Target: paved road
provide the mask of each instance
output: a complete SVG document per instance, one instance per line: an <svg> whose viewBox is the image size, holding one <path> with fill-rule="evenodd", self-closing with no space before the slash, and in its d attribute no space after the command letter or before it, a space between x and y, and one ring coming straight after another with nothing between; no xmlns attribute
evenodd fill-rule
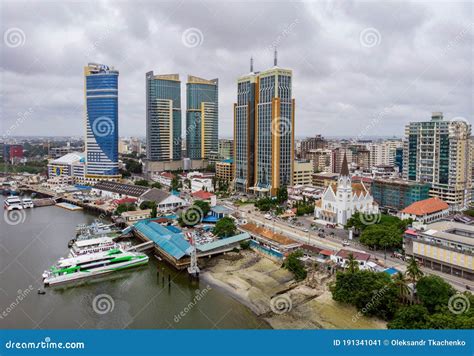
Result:
<svg viewBox="0 0 474 356"><path fill-rule="evenodd" d="M310 217L303 217L298 219L303 225L303 227L296 227L290 226L288 222L281 220L269 220L265 218L263 214L254 208L253 205L245 205L237 208L230 203L222 201L223 204L235 211L243 212L247 220L264 226L276 232L290 237L302 243L325 249L338 250L344 247L341 241L348 240L348 231L341 229L330 229L322 225L316 224L325 229L325 238L318 237L316 232L310 229L311 224L315 221ZM403 272L406 270L406 262L400 259L391 257L391 252L375 251L371 250L357 242L357 240L352 240L347 248L354 250L368 253L375 257L383 264L388 267L393 267ZM460 291L464 291L467 284L474 291L474 284L464 279L437 271L422 267L422 271L426 274L440 276L449 283L456 289ZM303 228L309 229L309 232L302 231ZM331 237L329 233L335 234Z"/></svg>

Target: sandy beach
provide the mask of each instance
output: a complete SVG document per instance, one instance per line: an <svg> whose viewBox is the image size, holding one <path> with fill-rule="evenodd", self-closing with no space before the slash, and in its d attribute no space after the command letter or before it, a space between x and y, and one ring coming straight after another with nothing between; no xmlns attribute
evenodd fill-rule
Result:
<svg viewBox="0 0 474 356"><path fill-rule="evenodd" d="M363 317L357 317L357 311L354 307L333 301L332 296L328 288L329 276L319 273L310 273L307 279L301 283L297 283L290 272L284 269L277 263L252 251L243 251L239 253L231 253L208 260L202 270L201 277L215 287L223 290L235 299L249 308L257 315L262 318L275 329L386 329L386 322L373 318Z"/></svg>

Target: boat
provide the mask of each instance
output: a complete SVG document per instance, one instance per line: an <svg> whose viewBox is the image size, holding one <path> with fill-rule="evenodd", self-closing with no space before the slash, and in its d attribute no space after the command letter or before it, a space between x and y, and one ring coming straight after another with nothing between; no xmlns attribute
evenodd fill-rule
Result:
<svg viewBox="0 0 474 356"><path fill-rule="evenodd" d="M23 198L22 201L23 208L33 208L34 206L33 202L31 198Z"/></svg>
<svg viewBox="0 0 474 356"><path fill-rule="evenodd" d="M50 286L80 280L97 276L101 276L112 272L147 264L150 257L142 253L132 252L128 252L121 249L113 249L108 251L69 258L61 258L48 270L42 274L44 286Z"/></svg>
<svg viewBox="0 0 474 356"><path fill-rule="evenodd" d="M99 222L95 222L89 225L83 224L81 224L77 225L76 230L76 236L83 235L96 235L105 234L113 232L117 232L121 231L117 228L116 228L114 224L106 224Z"/></svg>
<svg viewBox="0 0 474 356"><path fill-rule="evenodd" d="M23 209L22 201L17 197L13 196L11 196L4 200L4 208L9 211L14 210L19 210Z"/></svg>
<svg viewBox="0 0 474 356"><path fill-rule="evenodd" d="M78 241L74 242L71 247L69 256L72 257L89 254L107 251L113 249L120 247L112 238L106 237L99 237L97 238L90 239Z"/></svg>

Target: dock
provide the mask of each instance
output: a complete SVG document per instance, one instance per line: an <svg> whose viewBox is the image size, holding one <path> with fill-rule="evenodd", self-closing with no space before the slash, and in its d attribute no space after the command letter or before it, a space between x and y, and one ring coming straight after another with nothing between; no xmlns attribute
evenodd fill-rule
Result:
<svg viewBox="0 0 474 356"><path fill-rule="evenodd" d="M70 203L64 202L60 202L62 203L57 203L56 206L72 211L83 210L83 208L79 206Z"/></svg>

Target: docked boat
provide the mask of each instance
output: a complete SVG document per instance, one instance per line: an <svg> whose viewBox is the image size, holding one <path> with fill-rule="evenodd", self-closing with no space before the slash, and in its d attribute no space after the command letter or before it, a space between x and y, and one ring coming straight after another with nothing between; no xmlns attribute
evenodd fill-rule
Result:
<svg viewBox="0 0 474 356"><path fill-rule="evenodd" d="M95 222L89 225L83 224L78 225L76 228L76 236L83 235L99 235L106 234L114 232L118 232L119 230L120 229L116 228L114 224L106 224L99 222Z"/></svg>
<svg viewBox="0 0 474 356"><path fill-rule="evenodd" d="M75 241L72 245L70 251L70 257L74 257L82 255L91 254L101 252L103 252L120 247L112 238L106 237L97 237L99 238L87 239L88 240Z"/></svg>
<svg viewBox="0 0 474 356"><path fill-rule="evenodd" d="M15 196L11 196L4 200L4 208L9 211L14 210L19 210L23 209L22 201L17 197Z"/></svg>
<svg viewBox="0 0 474 356"><path fill-rule="evenodd" d="M22 201L23 208L33 208L34 206L33 202L31 198L23 198Z"/></svg>
<svg viewBox="0 0 474 356"><path fill-rule="evenodd" d="M145 254L133 252L129 252L119 249L113 249L108 251L69 258L62 258L53 266L42 274L44 286L48 286L75 281L96 276L100 276L108 273L134 267L148 263L149 257Z"/></svg>

